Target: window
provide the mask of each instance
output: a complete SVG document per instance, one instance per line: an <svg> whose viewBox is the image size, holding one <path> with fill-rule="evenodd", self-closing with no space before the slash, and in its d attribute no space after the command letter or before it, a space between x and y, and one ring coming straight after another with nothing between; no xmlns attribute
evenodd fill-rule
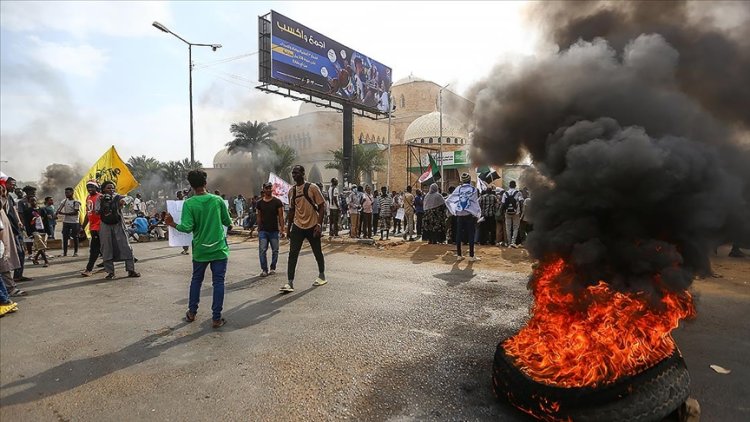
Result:
<svg viewBox="0 0 750 422"><path fill-rule="evenodd" d="M429 143L432 144L433 142L433 138L429 138Z"/></svg>
<svg viewBox="0 0 750 422"><path fill-rule="evenodd" d="M402 108L405 108L406 104L405 100L405 96L402 94L400 99L400 103Z"/></svg>

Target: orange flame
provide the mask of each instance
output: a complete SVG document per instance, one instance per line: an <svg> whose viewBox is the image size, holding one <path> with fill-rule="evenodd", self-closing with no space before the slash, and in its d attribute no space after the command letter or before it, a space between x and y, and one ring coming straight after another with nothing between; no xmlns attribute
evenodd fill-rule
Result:
<svg viewBox="0 0 750 422"><path fill-rule="evenodd" d="M612 291L604 280L585 289L583 300L564 290L566 265L562 258L540 266L534 275L534 302L531 318L522 330L503 344L506 353L515 359L515 364L528 376L538 382L561 387L597 386L615 381L621 377L634 375L666 358L674 351L675 345L670 333L677 327L680 320L695 316L695 310L690 292L679 293L664 291L658 309L649 302L643 293L624 293Z"/></svg>

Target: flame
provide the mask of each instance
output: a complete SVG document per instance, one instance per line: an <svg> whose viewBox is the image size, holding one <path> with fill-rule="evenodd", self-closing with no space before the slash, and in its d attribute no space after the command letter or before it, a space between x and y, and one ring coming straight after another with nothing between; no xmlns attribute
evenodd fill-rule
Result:
<svg viewBox="0 0 750 422"><path fill-rule="evenodd" d="M648 301L644 294L615 292L603 281L586 288L582 297L565 291L566 279L564 272L567 266L561 258L542 265L534 273L534 301L531 318L522 330L503 344L506 353L514 358L516 366L535 381L559 387L594 387L612 382L624 376L631 376L657 363L674 352L675 344L670 332L677 327L680 320L695 316L691 293L663 291L660 306Z"/></svg>

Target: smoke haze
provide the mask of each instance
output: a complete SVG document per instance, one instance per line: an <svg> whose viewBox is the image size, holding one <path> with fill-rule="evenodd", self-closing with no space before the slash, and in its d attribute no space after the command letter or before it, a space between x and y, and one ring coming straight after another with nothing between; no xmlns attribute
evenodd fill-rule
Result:
<svg viewBox="0 0 750 422"><path fill-rule="evenodd" d="M748 47L745 35L750 27L750 13L741 24L719 25L701 9L682 2L577 3L541 3L531 17L550 30L550 37L560 45L559 52L513 64L499 64L488 79L476 86L474 145L495 164L517 161L527 149L532 155L538 174L527 177L534 198L532 214L534 229L528 240L529 251L538 259L565 258L577 268L573 276L584 286L604 279L620 290L657 291L663 288L679 290L686 289L695 273L710 273L708 252L717 241L739 240L738 234L747 232L750 154L747 145L736 142L750 129Z"/></svg>

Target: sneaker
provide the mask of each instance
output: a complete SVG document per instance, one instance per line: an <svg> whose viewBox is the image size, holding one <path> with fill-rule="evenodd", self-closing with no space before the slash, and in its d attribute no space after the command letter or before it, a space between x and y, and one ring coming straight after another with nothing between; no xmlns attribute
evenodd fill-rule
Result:
<svg viewBox="0 0 750 422"><path fill-rule="evenodd" d="M287 283L282 288L278 289L283 292L293 292L294 290L293 286L291 284Z"/></svg>
<svg viewBox="0 0 750 422"><path fill-rule="evenodd" d="M115 275L114 273L108 273L105 277L106 280L110 280L114 279Z"/></svg>
<svg viewBox="0 0 750 422"><path fill-rule="evenodd" d="M481 261L481 258L477 256L474 256L469 258L469 262L474 262Z"/></svg>
<svg viewBox="0 0 750 422"><path fill-rule="evenodd" d="M322 286L326 284L327 284L327 280L323 279L322 279L318 277L313 284L314 287Z"/></svg>
<svg viewBox="0 0 750 422"><path fill-rule="evenodd" d="M221 319L212 321L212 328L216 329L226 324L226 319L222 318Z"/></svg>
<svg viewBox="0 0 750 422"><path fill-rule="evenodd" d="M268 275L273 275L277 272L273 269L271 269L268 273Z"/></svg>
<svg viewBox="0 0 750 422"><path fill-rule="evenodd" d="M261 277L266 277L268 276L268 272L264 271L263 271L258 275Z"/></svg>
<svg viewBox="0 0 750 422"><path fill-rule="evenodd" d="M459 255L459 256L456 257L456 262L460 262L464 260L465 259L464 256Z"/></svg>
<svg viewBox="0 0 750 422"><path fill-rule="evenodd" d="M80 273L82 277L89 277L93 275L93 272L85 270Z"/></svg>
<svg viewBox="0 0 750 422"><path fill-rule="evenodd" d="M141 274L135 271L128 271L128 273L127 277L133 278L137 278L141 277Z"/></svg>
<svg viewBox="0 0 750 422"><path fill-rule="evenodd" d="M78 253L72 253L74 254L71 256L76 257L78 256Z"/></svg>

